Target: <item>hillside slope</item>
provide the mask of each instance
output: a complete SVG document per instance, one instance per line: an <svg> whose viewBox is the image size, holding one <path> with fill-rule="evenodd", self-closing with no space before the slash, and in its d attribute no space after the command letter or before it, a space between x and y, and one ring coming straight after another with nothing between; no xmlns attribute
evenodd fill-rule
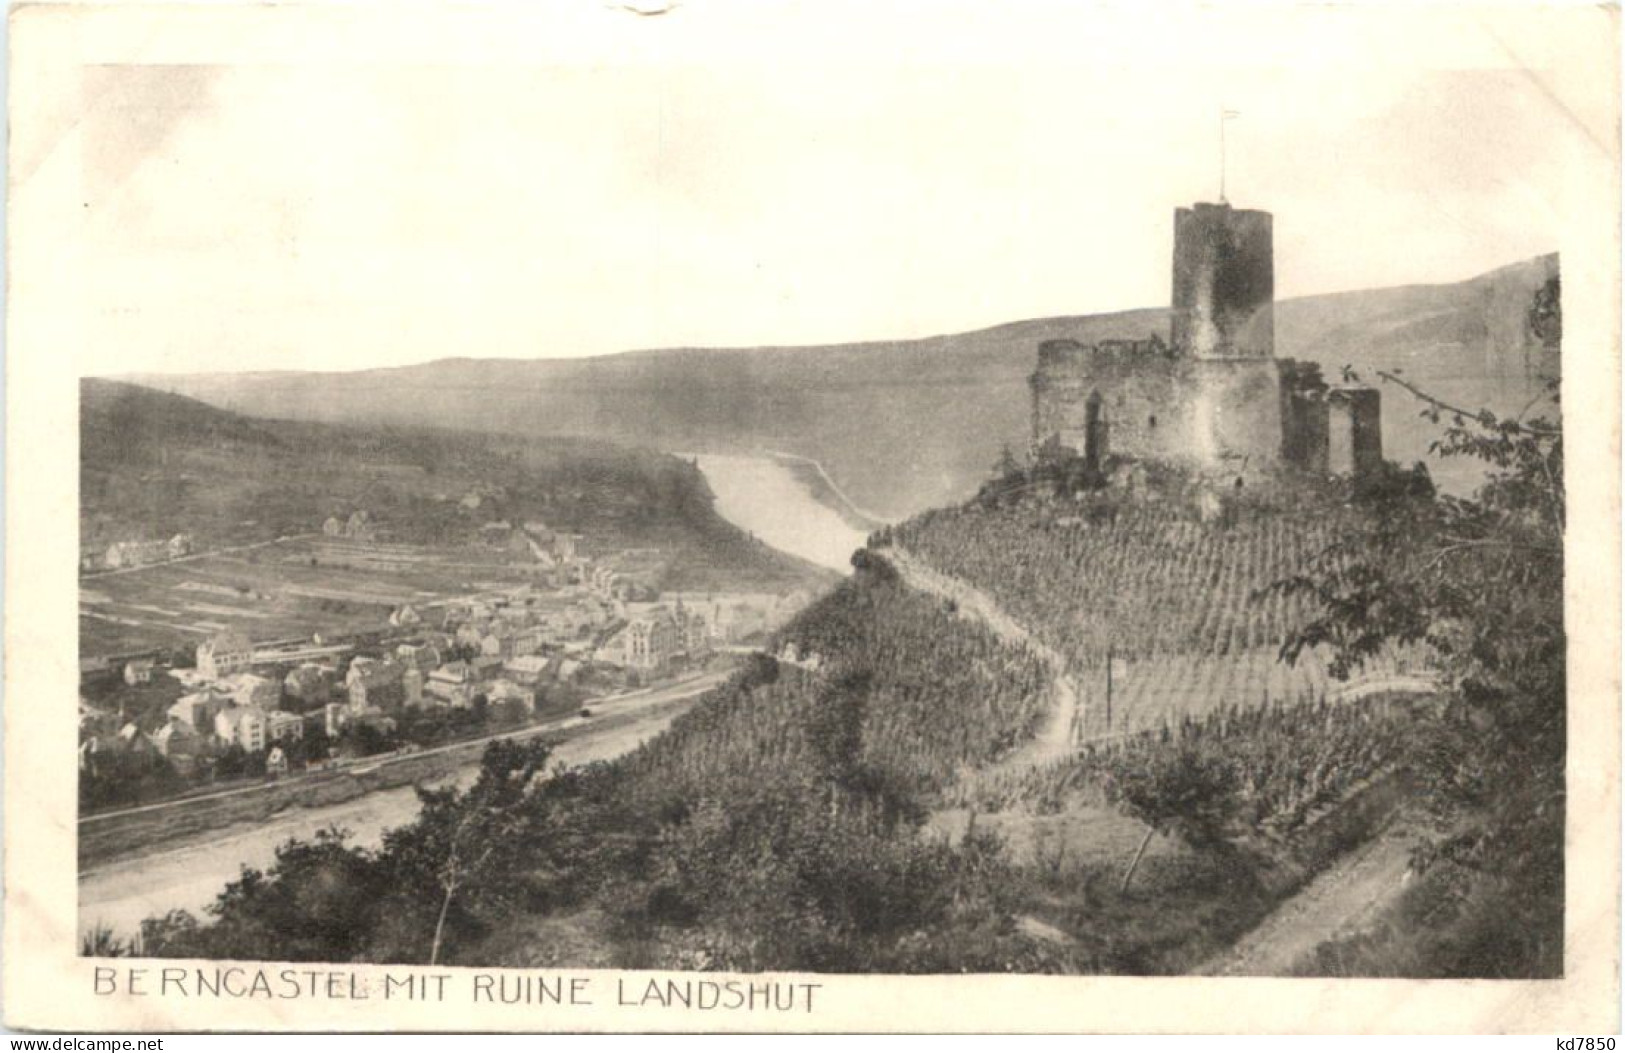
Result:
<svg viewBox="0 0 1625 1053"><path fill-rule="evenodd" d="M271 373L139 377L140 382L260 416L363 422L414 423L524 434L581 435L670 449L717 452L766 447L815 458L857 503L895 517L961 499L974 491L1005 442L1022 449L1029 440L1029 377L1039 341L1062 337L1091 341L1166 332L1168 311L1158 308L1098 315L1021 321L964 334L802 348L671 349L580 359L496 360L454 358L401 368L335 374ZM1525 320L1535 292L1557 273L1558 259L1554 254L1518 263L1463 282L1324 295L1281 301L1276 308L1277 355L1317 361L1332 373L1349 363L1367 371L1399 368L1448 397L1514 412L1535 392L1538 377L1557 369L1557 356L1545 351ZM1389 456L1407 462L1426 455L1426 435L1395 393L1384 421Z"/></svg>
<svg viewBox="0 0 1625 1053"><path fill-rule="evenodd" d="M188 532L200 549L249 544L318 531L326 517L366 509L398 541L422 544L468 544L485 521L540 519L554 529L581 534L590 553L653 545L671 553L675 587L794 587L832 577L747 537L717 514L709 487L696 467L670 455L590 440L404 428L386 424L340 425L244 417L183 397L110 380L81 381L81 547L95 554L115 541L160 538ZM477 509L463 508L458 500L476 486L487 495Z"/></svg>

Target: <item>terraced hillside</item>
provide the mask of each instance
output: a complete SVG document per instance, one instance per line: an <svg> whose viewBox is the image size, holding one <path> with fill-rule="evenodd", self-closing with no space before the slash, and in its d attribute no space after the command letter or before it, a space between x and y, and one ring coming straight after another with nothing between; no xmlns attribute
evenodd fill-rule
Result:
<svg viewBox="0 0 1625 1053"><path fill-rule="evenodd" d="M1068 672L1082 694L1079 737L1153 728L1217 709L1320 700L1347 689L1331 680L1321 654L1308 650L1295 665L1279 660L1280 647L1314 612L1305 597L1270 588L1275 583L1307 571L1311 558L1358 525L1358 512L1335 496L1307 486L1212 498L1172 476L1146 484L1139 493L1110 491L1074 501L996 498L927 513L882 534L882 548L899 547L947 576L968 583L992 596L1008 614L1065 657ZM1361 671L1367 679L1396 676L1422 669L1421 655L1396 648Z"/></svg>
<svg viewBox="0 0 1625 1053"><path fill-rule="evenodd" d="M676 721L670 732L628 761L632 770L659 770L688 788L699 789L725 779L826 764L864 769L915 794L942 788L962 769L984 765L1031 736L1047 705L1048 680L1042 663L1031 652L1007 646L980 625L957 617L939 601L909 589L883 566L871 566L859 579L846 581L779 633L804 665L781 663L783 673L752 695L719 698Z"/></svg>

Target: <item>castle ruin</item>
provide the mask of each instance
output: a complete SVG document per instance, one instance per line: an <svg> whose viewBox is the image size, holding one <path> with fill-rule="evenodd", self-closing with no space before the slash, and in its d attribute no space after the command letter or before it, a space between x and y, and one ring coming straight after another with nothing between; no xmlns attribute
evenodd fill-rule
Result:
<svg viewBox="0 0 1625 1053"><path fill-rule="evenodd" d="M1110 455L1173 461L1238 475L1287 467L1323 474L1360 474L1381 466L1380 394L1372 388L1327 385L1316 364L1275 357L1273 314L1274 273L1272 216L1264 211L1236 209L1224 202L1176 209L1170 337L1153 334L1146 340L1107 340L1088 345L1067 338L1041 343L1037 369L1030 378L1034 448L1059 447L1100 468Z"/></svg>

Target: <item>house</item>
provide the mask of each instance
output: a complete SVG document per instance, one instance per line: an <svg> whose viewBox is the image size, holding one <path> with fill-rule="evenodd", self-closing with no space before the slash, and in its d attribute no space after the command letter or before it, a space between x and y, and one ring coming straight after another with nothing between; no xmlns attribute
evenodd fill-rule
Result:
<svg viewBox="0 0 1625 1053"><path fill-rule="evenodd" d="M206 689L183 696L169 708L168 715L172 721L178 721L190 726L196 733L203 734L213 727L216 715L231 702L228 697L210 689Z"/></svg>
<svg viewBox="0 0 1625 1053"><path fill-rule="evenodd" d="M534 684L544 678L551 660L547 656L537 655L526 655L513 658L504 664L504 671L516 681L525 684Z"/></svg>
<svg viewBox="0 0 1625 1053"><path fill-rule="evenodd" d="M172 720L151 736L152 744L159 754L168 759L174 768L182 774L188 774L195 768L198 757L203 751L203 739L192 726L180 721Z"/></svg>
<svg viewBox="0 0 1625 1053"><path fill-rule="evenodd" d="M281 700L281 685L275 680L246 672L241 672L225 678L220 682L234 703L241 706L255 706L267 710L278 708Z"/></svg>
<svg viewBox="0 0 1625 1053"><path fill-rule="evenodd" d="M132 722L127 722L118 731L114 741L118 747L127 752L139 754L147 753L153 750L153 744L147 736L142 733L138 725Z"/></svg>
<svg viewBox="0 0 1625 1053"><path fill-rule="evenodd" d="M664 608L657 608L632 617L621 637L623 648L622 663L635 668L652 669L662 666L683 649L681 630L671 612Z"/></svg>
<svg viewBox="0 0 1625 1053"><path fill-rule="evenodd" d="M502 667L503 661L499 656L482 654L474 657L468 663L473 679L479 680L488 678L496 674Z"/></svg>
<svg viewBox="0 0 1625 1053"><path fill-rule="evenodd" d="M527 715L535 713L535 692L510 680L499 679L490 683L485 692L490 703L495 704L506 702L515 703L521 707Z"/></svg>
<svg viewBox="0 0 1625 1053"><path fill-rule="evenodd" d="M349 710L343 703L331 702L323 707L324 730L329 738L338 738L348 720Z"/></svg>
<svg viewBox="0 0 1625 1053"><path fill-rule="evenodd" d="M391 626L399 628L409 628L421 624L422 619L418 612L409 604L405 604L391 612L388 621Z"/></svg>
<svg viewBox="0 0 1625 1053"><path fill-rule="evenodd" d="M193 540L191 534L179 533L170 538L165 544L165 555L170 559L180 558L191 554L193 550Z"/></svg>
<svg viewBox="0 0 1625 1053"><path fill-rule="evenodd" d="M138 659L125 664L123 671L123 679L126 684L132 686L151 683L154 663L151 659Z"/></svg>
<svg viewBox="0 0 1625 1053"><path fill-rule="evenodd" d="M266 724L266 739L272 743L300 741L303 737L305 726L303 716L281 711L267 713Z"/></svg>
<svg viewBox="0 0 1625 1053"><path fill-rule="evenodd" d="M433 701L437 704L448 705L457 708L469 708L476 691L475 685L471 683L452 683L430 680L425 683L424 690L425 698Z"/></svg>
<svg viewBox="0 0 1625 1053"><path fill-rule="evenodd" d="M353 662L347 686L351 709L356 712L368 709L389 710L397 709L405 703L403 683L404 666L393 660L370 662L358 672Z"/></svg>
<svg viewBox="0 0 1625 1053"><path fill-rule="evenodd" d="M711 632L707 619L699 612L687 607L679 600L674 607L673 618L678 633L680 649L692 656L709 652Z"/></svg>
<svg viewBox="0 0 1625 1053"><path fill-rule="evenodd" d="M112 735L117 731L118 715L93 707L82 698L78 702L78 726L82 735Z"/></svg>
<svg viewBox="0 0 1625 1053"><path fill-rule="evenodd" d="M467 683L473 679L472 671L468 663L461 661L455 661L445 664L432 671L429 677L430 682L457 683Z"/></svg>
<svg viewBox="0 0 1625 1053"><path fill-rule="evenodd" d="M238 746L247 751L254 752L266 748L268 718L264 711L255 706L231 706L219 711L215 717L215 734L224 743Z"/></svg>
<svg viewBox="0 0 1625 1053"><path fill-rule="evenodd" d="M404 704L408 706L418 706L422 704L425 679L423 672L415 666L407 666L402 674L401 683Z"/></svg>
<svg viewBox="0 0 1625 1053"><path fill-rule="evenodd" d="M198 738L195 727L187 723L172 719L151 736L152 743L159 753L170 758L184 742L190 741L195 745Z"/></svg>
<svg viewBox="0 0 1625 1053"><path fill-rule="evenodd" d="M500 659L512 657L514 653L512 636L495 632L491 632L482 637L479 643L480 652L482 656L494 656Z"/></svg>
<svg viewBox="0 0 1625 1053"><path fill-rule="evenodd" d="M298 701L302 709L313 709L326 704L331 695L333 670L316 662L305 662L289 672L283 682L283 691L289 697Z"/></svg>
<svg viewBox="0 0 1625 1053"><path fill-rule="evenodd" d="M534 655L541 651L546 643L546 635L541 629L528 627L515 633L512 638L511 651L513 656Z"/></svg>
<svg viewBox="0 0 1625 1053"><path fill-rule="evenodd" d="M132 540L114 543L107 551L105 558L107 566L111 568L132 567L161 561L167 557L166 542L161 540L139 541Z"/></svg>
<svg viewBox="0 0 1625 1053"><path fill-rule="evenodd" d="M327 536L334 537L341 536L344 532L344 523L336 516L331 516L322 524L322 533Z"/></svg>
<svg viewBox="0 0 1625 1053"><path fill-rule="evenodd" d="M249 668L252 664L253 654L252 645L240 630L228 629L199 644L196 651L196 665L202 675L211 679L220 679Z"/></svg>
<svg viewBox="0 0 1625 1053"><path fill-rule="evenodd" d="M286 755L281 747L277 746L272 748L266 756L266 775L279 776L286 774L288 770L288 761Z"/></svg>
<svg viewBox="0 0 1625 1053"><path fill-rule="evenodd" d="M426 644L403 644L398 647L396 653L398 659L405 665L424 673L430 672L442 664L442 656L440 650L432 645Z"/></svg>
<svg viewBox="0 0 1625 1053"><path fill-rule="evenodd" d="M344 527L344 535L354 540L369 541L374 539L376 532L369 513L365 510L358 510L351 514Z"/></svg>
<svg viewBox="0 0 1625 1053"><path fill-rule="evenodd" d="M430 673L423 688L427 694L453 705L461 707L469 705L473 694L471 683L473 678L471 669L466 663L459 661L446 664Z"/></svg>
<svg viewBox="0 0 1625 1053"><path fill-rule="evenodd" d="M347 670L345 684L346 688L379 664L380 659L363 655L357 655L351 659Z"/></svg>

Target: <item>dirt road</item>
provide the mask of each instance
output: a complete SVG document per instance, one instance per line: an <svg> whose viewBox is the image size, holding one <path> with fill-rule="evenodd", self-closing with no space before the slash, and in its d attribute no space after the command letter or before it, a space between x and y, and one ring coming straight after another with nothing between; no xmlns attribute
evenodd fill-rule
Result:
<svg viewBox="0 0 1625 1053"><path fill-rule="evenodd" d="M1317 947L1327 941L1359 933L1369 927L1379 912L1403 889L1407 878L1414 830L1402 819L1397 819L1384 830L1331 865L1294 896L1285 901L1258 926L1227 951L1201 967L1199 974L1229 976L1287 976L1295 966L1310 962Z"/></svg>

